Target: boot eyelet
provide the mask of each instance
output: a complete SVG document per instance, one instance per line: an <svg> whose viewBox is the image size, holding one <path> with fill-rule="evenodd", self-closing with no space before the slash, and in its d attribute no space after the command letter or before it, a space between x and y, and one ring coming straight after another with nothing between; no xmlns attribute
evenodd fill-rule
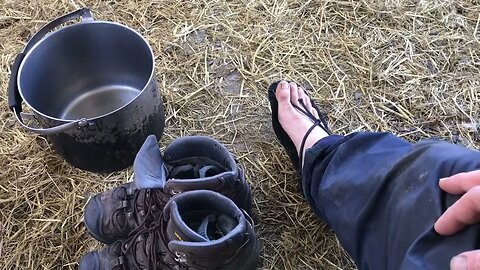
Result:
<svg viewBox="0 0 480 270"><path fill-rule="evenodd" d="M128 204L129 203L125 200L122 200L121 202L120 209L124 209L127 208Z"/></svg>
<svg viewBox="0 0 480 270"><path fill-rule="evenodd" d="M177 251L175 253L176 258L175 259L176 261L183 264L187 262L188 255Z"/></svg>
<svg viewBox="0 0 480 270"><path fill-rule="evenodd" d="M180 190L172 190L169 192L173 195L177 195L183 192Z"/></svg>

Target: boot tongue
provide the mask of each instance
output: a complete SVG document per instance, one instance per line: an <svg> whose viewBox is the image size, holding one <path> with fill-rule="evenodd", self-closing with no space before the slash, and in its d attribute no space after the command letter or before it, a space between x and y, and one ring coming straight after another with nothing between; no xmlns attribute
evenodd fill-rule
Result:
<svg viewBox="0 0 480 270"><path fill-rule="evenodd" d="M149 135L146 139L136 156L133 167L134 170L135 184L139 189L162 188L164 187L166 180L166 170L161 154L160 150L158 146L156 137L153 135Z"/></svg>

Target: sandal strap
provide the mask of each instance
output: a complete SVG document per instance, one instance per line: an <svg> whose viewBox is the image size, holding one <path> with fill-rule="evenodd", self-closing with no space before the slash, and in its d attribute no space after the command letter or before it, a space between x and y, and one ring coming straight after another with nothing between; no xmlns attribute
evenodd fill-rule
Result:
<svg viewBox="0 0 480 270"><path fill-rule="evenodd" d="M306 141L309 135L315 127L320 126L323 130L323 128L321 125L321 120L317 120L307 131L302 140L302 141L299 152L299 170L301 171L303 168L303 154Z"/></svg>
<svg viewBox="0 0 480 270"><path fill-rule="evenodd" d="M309 118L314 122L312 126L308 129L302 140L302 141L299 152L299 169L301 172L303 165L303 154L306 141L308 137L314 128L318 126L324 130L327 134L331 135L331 131L329 130L328 125L325 119L321 113L319 111L319 118L315 117L310 111L306 110L306 106L303 100L304 99L298 99L299 103L301 104L303 108L300 107L296 105L292 104L294 108ZM318 111L318 110L319 109L315 108L314 109Z"/></svg>
<svg viewBox="0 0 480 270"><path fill-rule="evenodd" d="M317 125L323 129L326 133L330 135L331 133L330 128L329 130L327 122L326 120L321 112L318 112L319 114L319 118L315 117L312 113L306 110L306 106L303 100L304 99L298 99L299 103L301 104L303 108L302 108L297 105L292 104L294 108L309 118L313 121L315 125ZM315 109L318 111L318 109L317 108L313 108Z"/></svg>

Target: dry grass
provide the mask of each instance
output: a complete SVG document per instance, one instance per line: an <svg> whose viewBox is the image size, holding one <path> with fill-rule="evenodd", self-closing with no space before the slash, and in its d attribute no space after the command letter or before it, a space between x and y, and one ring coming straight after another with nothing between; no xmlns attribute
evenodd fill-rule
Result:
<svg viewBox="0 0 480 270"><path fill-rule="evenodd" d="M128 180L132 173L131 169L108 175L88 173L71 167L59 158L43 138L25 132L17 126L7 108L6 93L10 65L28 37L47 21L85 5L92 8L97 18L123 23L136 29L148 39L155 51L158 77L167 115L167 129L161 143L165 145L178 136L197 134L210 135L225 143L247 168L248 177L253 189L258 220L257 229L262 240L264 269L354 269L354 265L342 249L331 231L315 218L296 189L296 178L271 129L266 92L267 85L274 80L288 78L301 82L327 112L334 131L342 134L360 130L390 131L412 141L433 136L478 149L480 142L477 124L480 120L479 100L480 6L473 1L434 0L408 1L390 0L380 1L276 0L132 1L47 0L39 1L1 0L0 5L0 133L0 221L4 230L0 237L0 268L5 269L73 269L82 254L99 246L85 231L82 221L82 209L88 192L99 192Z"/></svg>

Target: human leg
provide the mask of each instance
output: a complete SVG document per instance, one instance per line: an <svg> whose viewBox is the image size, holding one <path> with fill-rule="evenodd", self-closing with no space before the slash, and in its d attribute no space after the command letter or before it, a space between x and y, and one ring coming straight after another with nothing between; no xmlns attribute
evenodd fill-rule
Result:
<svg viewBox="0 0 480 270"><path fill-rule="evenodd" d="M471 226L457 235L449 237L440 236L433 229L433 224L445 209L459 198L447 194L438 189L438 179L463 171L468 171L480 168L480 156L478 152L438 141L426 141L415 145L387 133L357 133L345 137L311 133L306 141L304 166L301 170L304 194L314 211L332 227L342 244L354 259L360 269L448 269L449 261L453 256L463 251L478 248L478 225ZM285 91L278 87L276 95L278 102L278 120L298 151L299 140L311 126L311 122L300 120L305 117L286 103L294 103L296 98L291 95L296 91Z"/></svg>

